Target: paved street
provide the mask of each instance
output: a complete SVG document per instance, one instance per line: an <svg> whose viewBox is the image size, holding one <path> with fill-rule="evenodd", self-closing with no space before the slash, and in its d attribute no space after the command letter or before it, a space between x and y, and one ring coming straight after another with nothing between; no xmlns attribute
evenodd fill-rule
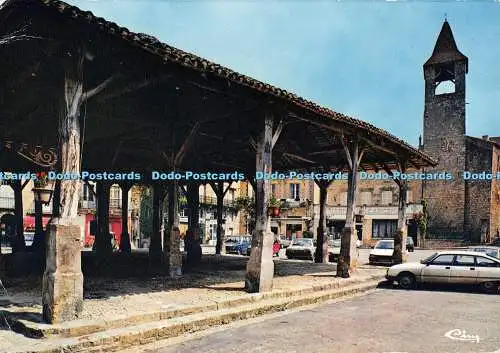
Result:
<svg viewBox="0 0 500 353"><path fill-rule="evenodd" d="M435 250L423 250L417 249L413 252L410 251L408 261L413 262L417 262L431 255L437 251ZM369 254L372 249L359 249L359 260L360 264L365 265L363 264L368 264L369 258ZM215 247L207 246L203 246L203 254L215 254ZM280 254L280 259L286 259L285 249L281 249ZM295 261L301 261L308 262L307 260L292 260ZM237 254L233 256L238 256Z"/></svg>
<svg viewBox="0 0 500 353"><path fill-rule="evenodd" d="M372 293L342 301L321 305L308 310L277 316L244 326L234 327L167 347L147 351L156 353L191 352L217 353L222 352L315 352L421 352L430 353L461 352L500 352L500 308L498 296L478 293L468 290L455 291L447 288L428 289L411 291L398 290L390 288L376 290ZM473 336L470 341L462 341L451 338L464 333Z"/></svg>

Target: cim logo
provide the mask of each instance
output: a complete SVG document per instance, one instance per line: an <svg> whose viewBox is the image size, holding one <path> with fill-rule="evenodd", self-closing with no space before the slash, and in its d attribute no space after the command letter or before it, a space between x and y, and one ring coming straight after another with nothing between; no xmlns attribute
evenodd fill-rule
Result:
<svg viewBox="0 0 500 353"><path fill-rule="evenodd" d="M480 339L479 335L472 335L467 333L466 330L457 329L453 329L444 334L444 336L450 339L455 340L466 342L472 342L479 343Z"/></svg>

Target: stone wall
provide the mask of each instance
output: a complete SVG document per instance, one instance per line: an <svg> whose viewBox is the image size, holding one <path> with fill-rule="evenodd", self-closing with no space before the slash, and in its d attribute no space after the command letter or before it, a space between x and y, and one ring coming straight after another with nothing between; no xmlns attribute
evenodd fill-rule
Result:
<svg viewBox="0 0 500 353"><path fill-rule="evenodd" d="M490 223L489 227L490 231L490 239L491 241L500 236L500 185L499 181L494 179L491 184L490 211ZM492 155L492 172L496 173L500 171L500 148L493 144Z"/></svg>
<svg viewBox="0 0 500 353"><path fill-rule="evenodd" d="M465 220L465 228L474 242L478 242L481 238L481 227L485 228L490 226L491 187L492 180L466 180L466 197ZM471 137L467 137L467 161L466 170L475 173L492 172L493 147L490 142Z"/></svg>

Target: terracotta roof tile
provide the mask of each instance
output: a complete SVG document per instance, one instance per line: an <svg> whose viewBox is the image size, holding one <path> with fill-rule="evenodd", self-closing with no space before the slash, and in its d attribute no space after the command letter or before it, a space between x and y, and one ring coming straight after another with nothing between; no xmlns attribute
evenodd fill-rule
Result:
<svg viewBox="0 0 500 353"><path fill-rule="evenodd" d="M146 34L134 33L123 27L99 17L94 16L90 11L83 11L76 7L59 0L8 0L7 3L38 3L66 15L71 12L71 17L84 20L91 25L97 25L111 34L118 35L122 38L160 56L165 60L169 60L201 72L214 74L259 91L288 101L292 104L324 117L329 118L353 127L362 129L366 133L373 132L385 139L400 146L409 151L415 156L427 162L436 163L431 157L384 130L383 130L361 120L352 118L324 107L300 97L292 93L238 73L215 63L160 42L157 38Z"/></svg>

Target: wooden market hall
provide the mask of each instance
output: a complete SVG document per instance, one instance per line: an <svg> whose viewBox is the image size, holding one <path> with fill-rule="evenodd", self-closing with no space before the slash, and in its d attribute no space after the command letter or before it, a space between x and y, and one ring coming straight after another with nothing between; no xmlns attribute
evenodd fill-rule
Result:
<svg viewBox="0 0 500 353"><path fill-rule="evenodd" d="M178 180L157 182L147 179L154 170L237 172L245 173L256 194L256 224L252 242L252 252L247 264L245 289L249 292L262 292L272 289L273 273L272 242L267 207L271 189L269 180L252 178L256 171L270 172L296 170L322 172L346 171L349 176L346 224L342 237L341 254L337 268L337 276L347 277L355 264L354 206L358 171L402 171L436 165L433 159L394 136L370 124L320 106L277 87L264 83L163 43L148 34L136 33L58 0L8 0L0 7L0 170L7 172L128 172L142 173L141 183L153 185L153 234L149 251L150 263L166 268L170 277L182 276L182 255L179 249L178 187L186 187L190 211L189 228L197 238L198 182L184 183ZM83 276L81 266L80 226L75 224L81 180L64 179L54 183L53 218L47 227L44 246L45 266L42 295L44 320L50 324L70 320L81 311L83 300ZM111 254L108 221L109 181L97 182L97 218L96 257L105 258ZM325 205L328 181L318 181L320 192L320 224L317 235L316 263L327 261ZM403 229L406 192L400 192L398 229ZM168 194L168 222L162 235L161 205ZM131 253L129 234L122 234L121 253ZM23 252L24 238L20 230L14 251ZM216 181L214 188L219 199L224 196L224 184ZM23 183L14 180L11 185L16 195L21 195ZM16 207L16 219L22 223L22 204ZM121 208L126 216L128 205L125 197ZM406 243L402 231L395 244ZM133 185L128 181L120 184L124 191ZM401 191L407 187L405 181L397 181ZM125 215L123 229L128 229Z"/></svg>

